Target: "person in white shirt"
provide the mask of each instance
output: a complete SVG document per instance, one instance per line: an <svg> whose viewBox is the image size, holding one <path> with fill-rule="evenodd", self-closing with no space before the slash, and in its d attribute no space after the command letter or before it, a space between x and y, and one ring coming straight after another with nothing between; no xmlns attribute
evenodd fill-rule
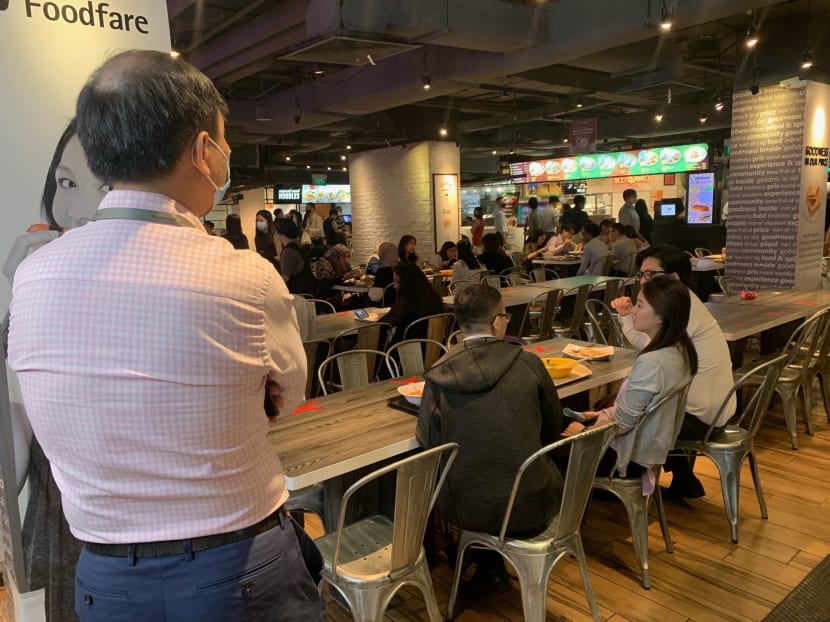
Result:
<svg viewBox="0 0 830 622"><path fill-rule="evenodd" d="M612 252L615 258L612 270L612 275L625 277L629 276L631 270L633 259L636 255L638 251L635 242L624 234L624 227L619 223L612 223L609 228L609 240Z"/></svg>
<svg viewBox="0 0 830 622"><path fill-rule="evenodd" d="M715 421L719 409L732 387L732 367L728 346L717 322L696 295L690 291L691 301L691 311L687 330L698 354L698 370L693 379L687 400L685 417L679 439L701 439L712 423L719 427L725 425L736 410L735 396L732 396L720 419ZM660 245L645 249L638 276L643 284L657 275L667 274L689 286L691 276L691 263L688 255L678 248L670 245ZM705 494L702 484L694 475L687 458L670 456L666 463L665 469L674 473L669 491L669 498L697 498ZM634 329L631 316L632 302L629 297L619 297L611 303L620 315L625 336L636 349L643 349L649 342L649 336Z"/></svg>
<svg viewBox="0 0 830 622"><path fill-rule="evenodd" d="M505 243L507 239L507 220L505 210L505 204L502 196L498 196L496 200L496 208L494 214L493 213L494 227L496 232L502 234L502 239Z"/></svg>
<svg viewBox="0 0 830 622"><path fill-rule="evenodd" d="M282 413L290 413L302 401L307 368L291 296L273 266L255 253L237 252L221 238L209 236L200 222L230 185L230 148L223 134L227 105L208 77L185 61L157 51L139 50L116 54L94 73L77 98L77 132L93 176L113 183L91 223L68 232L25 259L15 274L7 361L17 374L24 403L35 433L51 463L71 532L85 544L77 566L75 606L81 622L172 620L323 620L323 606L311 573L320 571L321 559L309 539L282 510L288 496L281 461L268 438L269 424L263 406L266 393Z"/></svg>
<svg viewBox="0 0 830 622"><path fill-rule="evenodd" d="M559 234L552 236L541 249L528 253L527 259L532 259L540 254L550 254L556 256L565 255L577 247L573 240L575 231L573 227L569 225L564 225Z"/></svg>
<svg viewBox="0 0 830 622"><path fill-rule="evenodd" d="M324 224L323 219L316 211L316 205L310 202L306 204L306 212L303 221L302 230L308 234L312 241L317 240L322 240L324 237Z"/></svg>
<svg viewBox="0 0 830 622"><path fill-rule="evenodd" d="M548 202L541 211L541 226L542 230L549 234L555 233L559 219L557 211L559 208L559 196L550 196Z"/></svg>
<svg viewBox="0 0 830 622"><path fill-rule="evenodd" d="M582 275L589 275L598 276L603 275L605 266L605 260L608 255L608 251L607 247L599 238L600 230L598 225L592 221L588 220L582 226L582 237L584 242L583 249L583 259L577 271L577 276Z"/></svg>
<svg viewBox="0 0 830 622"><path fill-rule="evenodd" d="M624 226L631 225L637 233L639 231L640 221L639 216L636 211L635 206L637 199L637 192L632 188L628 188L623 193L624 204L621 208L618 217L618 222Z"/></svg>

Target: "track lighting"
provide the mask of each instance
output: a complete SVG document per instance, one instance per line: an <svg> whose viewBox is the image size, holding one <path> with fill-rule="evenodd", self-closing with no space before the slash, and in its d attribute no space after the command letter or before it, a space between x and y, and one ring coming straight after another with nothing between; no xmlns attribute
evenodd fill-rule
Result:
<svg viewBox="0 0 830 622"><path fill-rule="evenodd" d="M325 74L322 68L316 63L314 63L313 66L313 74L317 76Z"/></svg>
<svg viewBox="0 0 830 622"><path fill-rule="evenodd" d="M662 121L664 116L663 113L659 112L654 115L654 119L656 122L660 122Z"/></svg>
<svg viewBox="0 0 830 622"><path fill-rule="evenodd" d="M701 124L705 124L708 120L708 116L705 112L701 112L699 116L699 121Z"/></svg>
<svg viewBox="0 0 830 622"><path fill-rule="evenodd" d="M719 112L723 110L725 105L721 97L719 97L719 96L715 98L714 103L714 109Z"/></svg>
<svg viewBox="0 0 830 622"><path fill-rule="evenodd" d="M659 24L660 29L664 32L667 32L671 30L673 26L674 16L673 10L669 9L666 5L666 3L664 0L661 10L661 18Z"/></svg>
<svg viewBox="0 0 830 622"><path fill-rule="evenodd" d="M754 49L760 41L759 33L759 29L758 24L754 23L747 29L746 33L744 43L746 47L750 49Z"/></svg>
<svg viewBox="0 0 830 622"><path fill-rule="evenodd" d="M813 64L813 59L811 50L807 49L802 53L801 69L806 70L812 68Z"/></svg>
<svg viewBox="0 0 830 622"><path fill-rule="evenodd" d="M431 86L431 77L425 74L423 76L422 74L422 79L423 89L426 90L430 90Z"/></svg>

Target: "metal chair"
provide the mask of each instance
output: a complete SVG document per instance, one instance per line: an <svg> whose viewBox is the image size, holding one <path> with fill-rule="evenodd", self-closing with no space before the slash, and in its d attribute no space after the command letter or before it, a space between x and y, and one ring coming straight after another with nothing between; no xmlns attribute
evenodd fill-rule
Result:
<svg viewBox="0 0 830 622"><path fill-rule="evenodd" d="M482 267L478 272L472 274L472 278L474 283L482 283L487 276L492 276L493 272Z"/></svg>
<svg viewBox="0 0 830 622"><path fill-rule="evenodd" d="M457 558L446 618L452 621L458 587L463 567L463 554L468 547L473 546L496 550L513 565L517 572L521 588L524 617L527 622L542 622L546 619L548 579L554 566L567 554L576 558L580 566L584 587L594 620L601 619L589 576L580 534L580 524L585 511L594 475L600 459L616 431L616 424L611 422L546 446L535 452L522 463L517 472L499 535L460 530ZM547 460L550 452L571 444L561 504L558 514L541 534L526 540L510 538L506 534L514 503L525 471L537 459Z"/></svg>
<svg viewBox="0 0 830 622"><path fill-rule="evenodd" d="M303 342L307 365L307 380L304 394L307 400L319 394L320 388L319 384L315 386L316 372L318 368L318 361L327 357L330 353L330 349L331 345L329 341L323 340L312 339Z"/></svg>
<svg viewBox="0 0 830 622"><path fill-rule="evenodd" d="M611 270L613 269L613 265L616 258L613 254L607 254L603 260L604 262L601 274L607 276L611 274ZM593 274L592 269L587 273ZM590 267L593 268L593 266Z"/></svg>
<svg viewBox="0 0 830 622"><path fill-rule="evenodd" d="M726 397L716 416L715 422L738 391L754 384L757 378L763 378L751 396L744 395L744 404L742 412L735 415L723 429L716 432L712 424L701 440L677 440L675 449L695 455L702 454L710 458L718 468L726 514L730 525L732 543L738 543L737 527L741 469L744 459L748 458L761 513L763 520L768 516L754 451L754 439L772 399L774 390L788 357L784 353L751 369L739 378Z"/></svg>
<svg viewBox="0 0 830 622"><path fill-rule="evenodd" d="M503 287L516 287L524 285L530 282L530 277L526 273L518 272L514 272L509 274L500 276Z"/></svg>
<svg viewBox="0 0 830 622"><path fill-rule="evenodd" d="M396 297L397 291L394 283L388 283L383 289L383 294L381 300L381 306L386 307L390 307L393 303Z"/></svg>
<svg viewBox="0 0 830 622"><path fill-rule="evenodd" d="M324 396L331 392L336 392L348 390L368 385L373 381L377 380L380 362L386 360L386 353L378 350L370 350L356 349L332 355L323 360L318 369L318 379ZM333 371L329 372L328 367L335 362L340 383L336 382ZM325 376L328 371L328 378Z"/></svg>
<svg viewBox="0 0 830 622"><path fill-rule="evenodd" d="M392 377L420 375L432 367L435 362L449 350L442 343L431 339L409 339L395 344L389 348L386 354L387 366Z"/></svg>
<svg viewBox="0 0 830 622"><path fill-rule="evenodd" d="M828 329L830 329L830 309L825 309L815 313L801 324L792 334L784 353L787 357L786 363L775 385L775 391L781 398L785 420L791 439L792 448L797 450L797 413L800 394L803 408L806 432L812 436L810 417L812 406L812 385L819 368L819 359L823 363L826 358L828 345ZM758 374L748 380L747 384L760 384L763 379L763 375ZM742 378L746 371L746 367L734 371L734 379Z"/></svg>
<svg viewBox="0 0 830 622"><path fill-rule="evenodd" d="M641 477L615 477L616 464L607 475L595 477L592 488L608 491L620 500L625 508L632 536L634 549L642 570L643 587L650 590L650 582L648 562L648 514L651 497L654 496L659 521L667 552L673 553L673 546L667 523L659 486L655 487L654 494L644 495ZM673 424L675 430L679 433L685 413L686 399L691 381L687 384L672 391L663 397L655 404L646 410L640 424L648 417L655 416L665 418L665 426ZM658 482L661 465L655 465L654 481ZM636 429L629 433L636 434Z"/></svg>
<svg viewBox="0 0 830 622"><path fill-rule="evenodd" d="M542 293L527 305L518 333L519 337L528 341L541 341L552 338L553 334L554 320L561 296L562 290L558 289L553 289ZM538 329L536 333L530 333L532 319L536 319Z"/></svg>
<svg viewBox="0 0 830 622"><path fill-rule="evenodd" d="M721 290L725 296L729 296L738 295L741 291L745 291L748 289L740 279L734 277L722 276L717 276L716 280Z"/></svg>
<svg viewBox="0 0 830 622"><path fill-rule="evenodd" d="M336 309L334 305L330 302L326 300L314 298L308 298L308 302L314 303L317 315L324 314L331 314L336 313Z"/></svg>
<svg viewBox="0 0 830 622"><path fill-rule="evenodd" d="M711 251L707 249L702 247L697 247L699 248L695 248L694 252L696 257L699 258L703 258L713 254L712 253Z"/></svg>
<svg viewBox="0 0 830 622"><path fill-rule="evenodd" d="M403 340L407 340L415 338L426 338L443 344L451 332L455 324L455 317L453 313L441 313L421 318L412 322L404 331Z"/></svg>
<svg viewBox="0 0 830 622"><path fill-rule="evenodd" d="M381 620L389 602L399 588L406 584L416 584L423 594L429 619L433 622L440 622L442 618L435 595L423 546L423 540L428 518L458 451L458 443L449 443L425 451L377 470L354 483L343 495L337 531L315 541L324 559L323 579L340 593L348 604L356 622ZM349 502L360 488L393 471L396 475L394 515L392 519L381 515L373 516L345 525Z"/></svg>
<svg viewBox="0 0 830 622"><path fill-rule="evenodd" d="M502 277L499 275L489 275L481 278L481 284L488 285L497 289L500 289L502 286Z"/></svg>
<svg viewBox="0 0 830 622"><path fill-rule="evenodd" d="M604 289L603 296L604 303L610 306L612 300L616 299L620 294L621 288L625 282L625 278L610 278L603 282Z"/></svg>
<svg viewBox="0 0 830 622"><path fill-rule="evenodd" d="M463 337L463 334L461 330L457 330L450 334L446 342L447 347L451 348L460 343Z"/></svg>
<svg viewBox="0 0 830 622"><path fill-rule="evenodd" d="M590 341L617 347L625 347L625 338L619 322L619 316L603 301L596 299L591 299L586 302L585 313L588 319L586 323L585 330Z"/></svg>
<svg viewBox="0 0 830 622"><path fill-rule="evenodd" d="M575 338L580 339L585 307L592 288L589 283L567 291L563 293L562 298L572 295L575 296L575 300L572 315L568 323L558 327L554 326L553 330L557 337Z"/></svg>
<svg viewBox="0 0 830 622"><path fill-rule="evenodd" d="M560 278L559 274L554 270L547 268L539 268L531 270L530 274L532 282L541 282Z"/></svg>
<svg viewBox="0 0 830 622"><path fill-rule="evenodd" d="M456 281L452 281L449 286L449 290L452 295L456 295L460 292L469 287L475 284L475 282L471 280L458 280Z"/></svg>
<svg viewBox="0 0 830 622"><path fill-rule="evenodd" d="M522 274L524 273L524 269L522 265L514 265L501 271L500 274L501 276L505 276L516 273Z"/></svg>
<svg viewBox="0 0 830 622"><path fill-rule="evenodd" d="M367 322L355 327L341 331L331 341L330 355L349 350L354 348L385 351L394 329L388 322Z"/></svg>
<svg viewBox="0 0 830 622"><path fill-rule="evenodd" d="M509 255L515 267L522 267L526 258L526 254L522 252L514 251L509 254Z"/></svg>

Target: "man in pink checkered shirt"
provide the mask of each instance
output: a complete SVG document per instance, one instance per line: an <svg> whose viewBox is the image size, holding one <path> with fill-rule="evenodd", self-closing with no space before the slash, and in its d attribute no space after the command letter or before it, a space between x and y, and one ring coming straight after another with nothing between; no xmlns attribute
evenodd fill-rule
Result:
<svg viewBox="0 0 830 622"><path fill-rule="evenodd" d="M230 149L224 137L225 102L207 77L186 62L156 51L129 51L113 57L94 74L80 94L77 107L78 135L94 175L113 184L91 223L63 235L25 260L15 275L8 358L20 381L24 403L62 494L64 511L74 536L86 543L77 567L75 606L83 622L190 620L322 620L322 603L300 549L315 553L313 546L281 509L288 496L279 459L265 436L269 426L262 407L266 387L282 409L293 409L302 399L307 368L291 299L279 274L255 253L235 250L220 238L208 236L200 222L230 185Z"/></svg>

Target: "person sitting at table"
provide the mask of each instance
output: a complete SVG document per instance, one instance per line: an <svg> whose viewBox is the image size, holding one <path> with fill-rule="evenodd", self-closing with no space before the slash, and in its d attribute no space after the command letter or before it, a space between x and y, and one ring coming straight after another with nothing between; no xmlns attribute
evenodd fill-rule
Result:
<svg viewBox="0 0 830 622"><path fill-rule="evenodd" d="M631 225L627 225L623 228L625 236L633 241L638 252L642 251L650 246L647 240L637 231Z"/></svg>
<svg viewBox="0 0 830 622"><path fill-rule="evenodd" d="M394 302L389 312L378 320L392 325L394 329L390 345L401 341L406 330L414 321L432 315L444 312L444 308L442 298L432 287L423 272L417 265L410 263L401 263L394 267L394 279L396 294ZM407 338L427 338L425 322L420 330L414 330Z"/></svg>
<svg viewBox="0 0 830 622"><path fill-rule="evenodd" d="M499 242L499 236L494 233L488 233L483 237L484 251L477 258L479 262L484 264L488 270L497 275L513 266L512 262L505 253Z"/></svg>
<svg viewBox="0 0 830 622"><path fill-rule="evenodd" d="M576 249L576 245L573 240L575 231L572 225L563 225L558 234L549 238L544 248L532 253L528 254L528 260L541 254L550 254L556 256L562 256Z"/></svg>
<svg viewBox="0 0 830 622"><path fill-rule="evenodd" d="M686 413L679 435L681 439L701 439L714 421L717 427L723 427L736 410L736 400L732 396L720 419L715 421L720 406L732 387L732 367L728 346L718 323L696 295L690 291L691 308L687 332L698 354L698 367L687 398ZM679 248L671 245L657 245L644 251L637 257L641 263L637 276L643 286L659 275L668 275L688 287L691 279L691 264L689 256ZM670 499L697 498L704 496L704 488L693 472L689 461L684 457L669 456L664 469L673 473L672 483L665 496ZM631 313L634 304L629 297L621 297L612 301L612 306L619 314L626 339L637 349L642 350L649 345L651 338L647 333L636 328Z"/></svg>
<svg viewBox="0 0 830 622"><path fill-rule="evenodd" d="M610 248L611 244L610 233L611 228L614 223L613 219L603 219L599 224L600 228L600 232L599 239L604 243Z"/></svg>
<svg viewBox="0 0 830 622"><path fill-rule="evenodd" d="M280 218L275 221L275 227L283 249L280 258L279 269L289 291L295 295L307 294L315 297L319 297L319 285L311 269L309 260L299 245L300 229L292 219L286 218Z"/></svg>
<svg viewBox="0 0 830 622"><path fill-rule="evenodd" d="M527 258L529 259L531 254L535 256L538 255L538 251L543 251L549 239L554 236L543 231L541 231L534 237L528 239L524 246L523 250Z"/></svg>
<svg viewBox="0 0 830 622"><path fill-rule="evenodd" d="M325 240L327 245L332 246L339 244L346 245L347 241L344 231L338 226L337 221L339 214L337 205L331 205L328 216L323 223L323 228Z"/></svg>
<svg viewBox="0 0 830 622"><path fill-rule="evenodd" d="M470 280L474 280L482 268L473 253L473 248L469 241L461 240L457 245L458 259L453 266L453 281Z"/></svg>
<svg viewBox="0 0 830 622"><path fill-rule="evenodd" d="M612 276L628 277L631 270L632 262L638 251L634 241L624 234L624 227L618 223L611 223L609 230L609 238L611 245L611 250L615 257L611 273Z"/></svg>
<svg viewBox="0 0 830 622"><path fill-rule="evenodd" d="M457 258L457 248L455 243L451 241L446 241L442 246L436 255L432 256L429 261L430 265L437 270L451 269Z"/></svg>
<svg viewBox="0 0 830 622"><path fill-rule="evenodd" d="M665 463L667 453L673 448L681 425L681 420L672 420L677 410L677 401L683 396L679 393L663 405L660 412L646 420L643 419L645 412L662 399L681 388L691 380L698 368L697 352L687 333L691 303L689 290L680 282L667 276L659 276L643 284L636 304L628 314L634 329L648 336L650 342L638 354L629 376L623 383L612 406L599 411L588 411L581 413L588 424L601 424L613 421L618 424L616 437L600 462L597 474L605 476L615 467L621 477L633 477L647 475L651 467ZM562 434L568 436L582 432L586 426L582 423L573 421ZM648 488L652 488L655 482L651 479Z"/></svg>
<svg viewBox="0 0 830 622"><path fill-rule="evenodd" d="M398 256L401 262L406 262L417 263L419 258L415 251L417 241L414 236L408 234L401 237L398 246Z"/></svg>
<svg viewBox="0 0 830 622"><path fill-rule="evenodd" d="M337 307L344 308L342 292L332 288L338 285L343 285L346 279L359 278L362 274L359 268L352 269L349 263L350 251L345 245L335 245L320 258L316 265L316 277L320 287L320 294L322 298L331 302Z"/></svg>
<svg viewBox="0 0 830 622"><path fill-rule="evenodd" d="M394 280L394 275L393 268L399 263L398 252L398 248L394 243L386 241L387 242L381 242L378 248L378 258L373 285L369 292L369 297L372 301L381 303L381 306L389 306L395 299L395 295L394 288L386 289L388 285L392 284Z"/></svg>
<svg viewBox="0 0 830 622"><path fill-rule="evenodd" d="M582 275L588 275L599 276L603 274L604 270L605 260L608 254L608 248L599 238L600 230L597 224L589 220L582 225L582 237L584 242L582 262L577 271L577 276Z"/></svg>
<svg viewBox="0 0 830 622"><path fill-rule="evenodd" d="M415 435L422 446L428 448L449 442L459 442L460 451L437 500L436 511L443 519L461 528L498 534L518 467L532 453L559 438L563 428L563 415L556 388L539 357L503 341L509 319L498 289L477 283L456 294L453 308L464 339L424 374L425 384ZM529 469L518 492L507 533L511 536L530 537L544 530L559 509L563 486L563 478L550 460L537 460ZM474 578L462 586L462 591L484 594L510 589L502 556L493 551L475 551L476 570Z"/></svg>

